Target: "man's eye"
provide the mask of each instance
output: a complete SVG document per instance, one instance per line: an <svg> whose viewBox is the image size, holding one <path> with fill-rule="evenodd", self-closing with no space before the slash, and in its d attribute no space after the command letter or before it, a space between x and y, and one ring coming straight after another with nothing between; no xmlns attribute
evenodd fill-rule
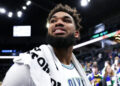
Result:
<svg viewBox="0 0 120 86"><path fill-rule="evenodd" d="M57 21L53 19L49 22L52 23L56 22Z"/></svg>
<svg viewBox="0 0 120 86"><path fill-rule="evenodd" d="M72 21L68 19L64 19L64 22L71 23Z"/></svg>

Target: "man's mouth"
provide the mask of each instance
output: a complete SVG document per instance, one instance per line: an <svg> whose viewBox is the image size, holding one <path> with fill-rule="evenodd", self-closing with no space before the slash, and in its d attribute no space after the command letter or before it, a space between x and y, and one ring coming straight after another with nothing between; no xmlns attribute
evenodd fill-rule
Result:
<svg viewBox="0 0 120 86"><path fill-rule="evenodd" d="M66 30L63 28L58 28L58 27L54 29L53 32L55 35L62 35L66 33Z"/></svg>

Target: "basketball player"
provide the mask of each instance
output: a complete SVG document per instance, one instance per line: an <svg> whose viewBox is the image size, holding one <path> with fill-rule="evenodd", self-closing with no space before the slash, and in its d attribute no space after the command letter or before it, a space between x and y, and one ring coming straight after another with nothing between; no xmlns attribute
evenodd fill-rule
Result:
<svg viewBox="0 0 120 86"><path fill-rule="evenodd" d="M79 31L81 27L80 23L81 19L80 19L76 9L73 9L67 5L58 4L49 14L48 19L49 26L48 28L48 32L47 39L48 45L42 45L33 49L26 53L20 54L19 58L14 59L14 65L10 68L6 74L5 78L4 78L2 86L91 86L90 82L89 82L83 69L72 52L73 50L73 46L75 42L75 40L79 38Z"/></svg>

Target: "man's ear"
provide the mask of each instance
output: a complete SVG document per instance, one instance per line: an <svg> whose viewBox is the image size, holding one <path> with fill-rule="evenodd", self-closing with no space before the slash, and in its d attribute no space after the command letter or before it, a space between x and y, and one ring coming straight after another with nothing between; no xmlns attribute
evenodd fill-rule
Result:
<svg viewBox="0 0 120 86"><path fill-rule="evenodd" d="M79 39L80 32L78 31L80 30L76 30L75 33L75 38Z"/></svg>

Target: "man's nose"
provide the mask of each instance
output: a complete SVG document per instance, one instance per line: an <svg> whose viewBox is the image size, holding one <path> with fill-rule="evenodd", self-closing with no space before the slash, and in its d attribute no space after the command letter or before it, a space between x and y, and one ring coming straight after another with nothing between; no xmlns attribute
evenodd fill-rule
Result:
<svg viewBox="0 0 120 86"><path fill-rule="evenodd" d="M56 23L55 27L56 25L56 27L59 26L63 27L64 26L64 22L62 20L58 20Z"/></svg>

